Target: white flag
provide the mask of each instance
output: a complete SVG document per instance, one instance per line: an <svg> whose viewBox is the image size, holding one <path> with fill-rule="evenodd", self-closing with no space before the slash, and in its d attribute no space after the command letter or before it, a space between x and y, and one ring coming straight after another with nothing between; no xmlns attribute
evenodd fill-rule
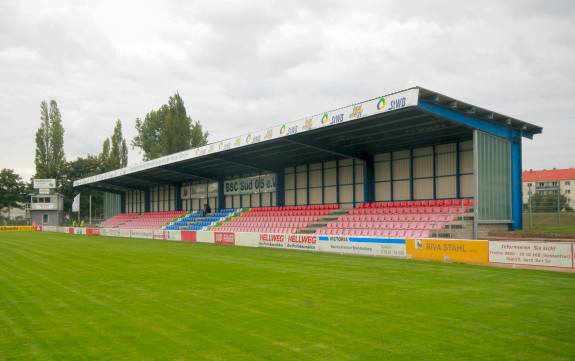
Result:
<svg viewBox="0 0 575 361"><path fill-rule="evenodd" d="M74 197L72 205L72 212L79 212L80 206L80 194L78 194Z"/></svg>

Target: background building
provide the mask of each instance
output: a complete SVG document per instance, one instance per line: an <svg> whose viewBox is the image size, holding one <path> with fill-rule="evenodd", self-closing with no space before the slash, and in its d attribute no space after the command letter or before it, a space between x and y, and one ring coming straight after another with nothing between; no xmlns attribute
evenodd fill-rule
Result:
<svg viewBox="0 0 575 361"><path fill-rule="evenodd" d="M567 198L567 202L571 208L575 208L575 168L570 168L568 169L532 170L524 171L522 176L523 188L523 199L524 203L528 203L529 197L538 194L543 194L542 195L559 192Z"/></svg>

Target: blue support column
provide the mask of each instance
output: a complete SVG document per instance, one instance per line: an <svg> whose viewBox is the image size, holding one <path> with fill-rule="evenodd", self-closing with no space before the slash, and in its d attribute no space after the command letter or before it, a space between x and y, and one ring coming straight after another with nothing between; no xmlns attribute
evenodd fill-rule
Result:
<svg viewBox="0 0 575 361"><path fill-rule="evenodd" d="M149 189L144 191L144 212L150 212L151 208L150 190Z"/></svg>
<svg viewBox="0 0 575 361"><path fill-rule="evenodd" d="M126 193L124 192L123 191L120 195L120 209L121 213L125 213L126 211Z"/></svg>
<svg viewBox="0 0 575 361"><path fill-rule="evenodd" d="M284 206L285 204L285 178L284 171L283 169L281 170L276 172L276 206Z"/></svg>
<svg viewBox="0 0 575 361"><path fill-rule="evenodd" d="M218 181L218 210L220 210L226 208L225 196L224 189L224 180L223 178L219 178Z"/></svg>
<svg viewBox="0 0 575 361"><path fill-rule="evenodd" d="M364 203L370 203L375 201L375 181L374 166L374 162L373 157L370 157L364 161L363 172L363 179L364 185L363 183L364 195Z"/></svg>
<svg viewBox="0 0 575 361"><path fill-rule="evenodd" d="M522 153L521 134L518 132L514 132L514 136L511 142L511 183L512 203L511 201L512 209L512 222L509 226L510 230L518 230L523 228L522 210L523 206L522 183Z"/></svg>

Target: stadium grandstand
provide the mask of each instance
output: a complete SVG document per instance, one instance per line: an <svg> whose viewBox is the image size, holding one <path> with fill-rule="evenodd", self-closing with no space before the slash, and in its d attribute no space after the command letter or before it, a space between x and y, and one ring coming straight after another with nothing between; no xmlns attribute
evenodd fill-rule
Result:
<svg viewBox="0 0 575 361"><path fill-rule="evenodd" d="M523 137L531 139L543 128L419 87L409 89L300 119L106 173L75 181L75 187L106 192L105 205L106 219L102 227L199 230L217 230L226 232L313 233L323 235L351 235L393 237L413 237L476 238L492 230L522 229L521 153Z"/></svg>

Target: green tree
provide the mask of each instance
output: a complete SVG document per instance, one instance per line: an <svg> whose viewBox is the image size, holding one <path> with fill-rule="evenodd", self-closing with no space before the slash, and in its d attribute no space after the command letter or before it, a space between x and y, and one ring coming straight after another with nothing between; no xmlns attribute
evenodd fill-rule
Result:
<svg viewBox="0 0 575 361"><path fill-rule="evenodd" d="M49 108L45 101L41 101L41 111L40 116L41 122L40 127L36 133L36 150L35 154L36 178L51 178L60 179L65 167L64 140L64 129L62 125L61 114L55 101L51 99Z"/></svg>
<svg viewBox="0 0 575 361"><path fill-rule="evenodd" d="M27 187L20 176L11 169L5 169L0 170L0 208L8 208L8 214L11 208L22 208L21 204L27 202Z"/></svg>
<svg viewBox="0 0 575 361"><path fill-rule="evenodd" d="M39 128L36 133L36 151L35 156L36 178L46 178L49 170L50 136L50 124L48 108L46 101L42 101L40 106L41 110L40 115L41 123Z"/></svg>
<svg viewBox="0 0 575 361"><path fill-rule="evenodd" d="M104 141L102 151L100 158L104 171L108 171L126 167L128 163L128 152L127 145L122 133L122 127L121 122L118 118L112 136Z"/></svg>
<svg viewBox="0 0 575 361"><path fill-rule="evenodd" d="M146 114L144 120L136 119L136 125L137 135L132 141L132 146L140 148L143 154L145 160L149 160L195 147L201 146L207 144L208 133L203 131L200 122L193 122L188 115L183 101L180 95L177 93L169 99L168 104L163 105L157 110L153 110Z"/></svg>

